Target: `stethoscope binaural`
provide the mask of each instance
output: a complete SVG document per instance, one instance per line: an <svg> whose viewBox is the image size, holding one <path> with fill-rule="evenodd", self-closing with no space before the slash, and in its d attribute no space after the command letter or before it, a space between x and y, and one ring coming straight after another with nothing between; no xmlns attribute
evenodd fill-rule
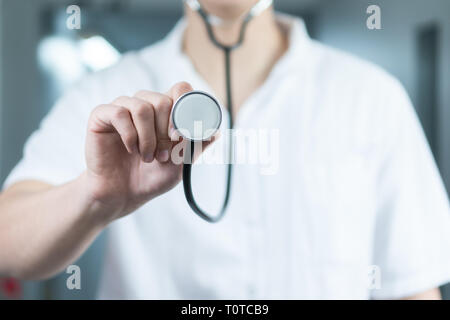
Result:
<svg viewBox="0 0 450 320"><path fill-rule="evenodd" d="M194 212L203 219L211 223L218 222L224 215L229 202L231 186L232 170L232 136L230 136L228 157L226 191L222 207L218 215L212 216L206 213L199 207L194 198L191 183L191 174L195 143L210 139L219 128L222 120L222 112L219 104L216 99L206 92L197 91L193 91L179 97L175 103L173 108L171 117L174 127L182 136L190 141L189 147L187 151L183 166L183 184L185 196L189 205ZM209 38L213 44L224 52L225 62L226 101L229 113L228 122L229 129L232 129L234 125L232 111L233 110L231 86L230 56L232 51L240 46L243 42L245 30L248 23L252 18L258 15L272 4L272 0L259 0L242 19L242 23L238 39L236 43L232 45L225 45L219 42L215 37L212 25L224 23L223 19L209 14L205 11L197 0L185 0L186 4L200 15L205 24ZM196 126L196 122L201 124L201 130Z"/></svg>

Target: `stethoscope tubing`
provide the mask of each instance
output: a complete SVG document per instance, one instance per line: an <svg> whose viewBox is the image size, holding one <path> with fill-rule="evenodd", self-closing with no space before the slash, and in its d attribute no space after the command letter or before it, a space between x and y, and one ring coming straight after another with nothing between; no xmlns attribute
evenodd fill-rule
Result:
<svg viewBox="0 0 450 320"><path fill-rule="evenodd" d="M190 7L199 13L206 27L209 38L213 44L224 52L225 73L226 87L226 101L228 113L228 128L233 129L234 125L231 76L231 52L235 49L241 46L244 40L245 31L248 23L252 18L266 8L271 5L272 1L268 0L260 0L243 19L238 39L234 45L225 45L216 39L211 23L209 21L209 15L205 12L197 1L195 1L195 7ZM220 221L224 216L230 200L233 165L233 156L232 152L233 148L233 137L230 130L229 145L226 190L221 210L216 216L212 216L203 211L196 202L192 191L191 178L193 159L194 155L195 141L191 141L187 153L183 167L183 186L186 199L191 209L200 217L204 220L210 223L215 223Z"/></svg>

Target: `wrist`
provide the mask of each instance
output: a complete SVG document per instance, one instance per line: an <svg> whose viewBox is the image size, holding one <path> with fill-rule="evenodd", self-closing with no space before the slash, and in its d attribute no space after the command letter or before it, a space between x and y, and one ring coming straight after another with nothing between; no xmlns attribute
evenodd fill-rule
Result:
<svg viewBox="0 0 450 320"><path fill-rule="evenodd" d="M92 224L97 227L102 228L106 227L108 224L114 220L114 218L120 214L117 209L116 209L106 201L99 197L96 191L92 181L89 177L87 172L85 170L74 182L75 188L78 195L80 195L80 200L83 210L85 218Z"/></svg>

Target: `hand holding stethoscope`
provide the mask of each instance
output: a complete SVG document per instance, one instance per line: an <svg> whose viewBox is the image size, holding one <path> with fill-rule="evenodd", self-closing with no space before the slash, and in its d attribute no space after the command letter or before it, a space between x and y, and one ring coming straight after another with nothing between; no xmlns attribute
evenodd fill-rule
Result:
<svg viewBox="0 0 450 320"><path fill-rule="evenodd" d="M225 196L221 211L215 216L210 216L200 209L195 200L191 189L192 151L197 143L201 143L203 149L210 143L209 139L220 126L222 119L222 112L218 102L208 93L194 91L188 83L178 83L165 93L142 90L131 96L121 96L109 103L97 106L90 114L86 139L86 170L77 181L83 186L82 191L99 213L95 216L106 223L129 214L144 204L174 187L182 176L186 199L195 213L208 222L217 222L223 217L229 201L232 172L231 153L228 166L227 185ZM242 43L246 25L253 16L268 6L271 1L264 0L259 2L242 20L241 32L237 43L232 46L223 46L215 40L211 23L218 23L219 19L207 15L201 8L197 1L186 2L199 13L204 21L211 39L215 45L225 51L227 110L233 110L231 95L230 66L230 52ZM172 138L171 130L185 138L182 145L187 152L183 153L184 163L169 161L173 148L180 142ZM203 129L199 133L195 131L195 122L201 121ZM233 128L232 112L230 112L228 128Z"/></svg>

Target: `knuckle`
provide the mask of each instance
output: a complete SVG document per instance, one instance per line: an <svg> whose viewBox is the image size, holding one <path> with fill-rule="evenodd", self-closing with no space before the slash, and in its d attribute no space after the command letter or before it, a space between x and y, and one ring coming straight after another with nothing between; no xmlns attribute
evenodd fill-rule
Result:
<svg viewBox="0 0 450 320"><path fill-rule="evenodd" d="M159 110L165 111L169 111L171 109L172 105L172 99L169 97L164 95L160 95L155 103L155 108Z"/></svg>
<svg viewBox="0 0 450 320"><path fill-rule="evenodd" d="M97 123L99 120L103 120L101 118L101 110L105 108L106 105L98 105L91 111L88 118L88 122L87 127L89 131L91 130L95 130L96 126L97 128Z"/></svg>
<svg viewBox="0 0 450 320"><path fill-rule="evenodd" d="M116 107L118 108L114 108L113 115L114 118L119 119L123 119L123 118L128 116L128 110L126 108L122 107Z"/></svg>
<svg viewBox="0 0 450 320"><path fill-rule="evenodd" d="M137 116L144 118L148 118L151 114L151 106L147 103L142 102L138 102L135 107L135 112Z"/></svg>

